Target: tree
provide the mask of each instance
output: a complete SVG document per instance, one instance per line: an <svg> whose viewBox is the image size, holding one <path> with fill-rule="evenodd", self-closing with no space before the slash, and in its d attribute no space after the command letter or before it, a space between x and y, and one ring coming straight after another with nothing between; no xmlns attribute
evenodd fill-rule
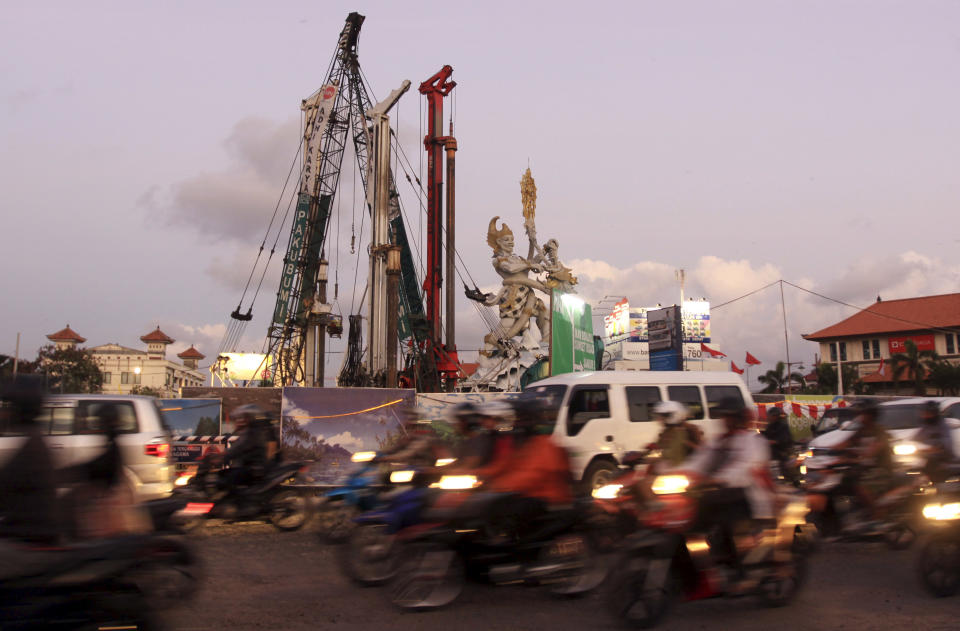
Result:
<svg viewBox="0 0 960 631"><path fill-rule="evenodd" d="M817 387L810 390L810 394L838 394L838 383L836 365L829 363L820 363L814 368L817 375ZM843 387L845 394L863 394L866 388L856 367L852 365L842 365Z"/></svg>
<svg viewBox="0 0 960 631"><path fill-rule="evenodd" d="M765 374L758 377L758 381L766 386L762 393L783 393L788 387L788 382L795 382L797 385L796 390L799 391L805 386L805 379L801 372L794 371L787 375L785 362L779 361L773 370L768 370Z"/></svg>
<svg viewBox="0 0 960 631"><path fill-rule="evenodd" d="M891 355L890 362L895 389L901 378L906 375L912 379L914 393L921 396L926 394L925 378L928 372L927 361L935 361L939 359L938 355L932 351L919 351L915 343L911 340L905 340L905 353L898 353Z"/></svg>
<svg viewBox="0 0 960 631"><path fill-rule="evenodd" d="M0 354L0 378L7 378L12 376L15 360L14 356ZM17 370L18 374L32 374L38 371L36 362L32 362L21 358L17 362Z"/></svg>
<svg viewBox="0 0 960 631"><path fill-rule="evenodd" d="M164 398L164 393L160 389L149 386L134 385L131 389L131 395L138 395L151 396L157 398Z"/></svg>
<svg viewBox="0 0 960 631"><path fill-rule="evenodd" d="M936 358L927 360L926 365L928 371L927 380L930 385L937 389L939 396L952 396L957 395L960 390L960 365L955 365L944 359L940 358Z"/></svg>
<svg viewBox="0 0 960 631"><path fill-rule="evenodd" d="M39 349L36 363L38 372L46 375L48 386L51 392L58 393L98 393L102 391L103 376L95 359L92 352L84 348L78 347L58 348L53 345L48 345Z"/></svg>
<svg viewBox="0 0 960 631"><path fill-rule="evenodd" d="M194 431L194 435L199 436L215 436L219 435L220 429L219 422L214 418L205 416L200 418Z"/></svg>

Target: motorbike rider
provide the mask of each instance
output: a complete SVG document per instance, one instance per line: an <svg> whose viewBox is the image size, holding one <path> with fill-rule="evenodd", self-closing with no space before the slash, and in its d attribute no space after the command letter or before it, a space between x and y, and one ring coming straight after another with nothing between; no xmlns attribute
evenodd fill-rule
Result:
<svg viewBox="0 0 960 631"><path fill-rule="evenodd" d="M41 380L31 375L19 375L3 385L0 391L0 424L6 435L21 435L27 438L11 459L0 470L0 537L45 544L56 543L63 533L62 515L57 500L57 489L54 465L50 450L43 439L44 428L34 420L41 410L43 395ZM16 567L11 567L6 541L3 541L4 550L0 557L0 577L15 574Z"/></svg>
<svg viewBox="0 0 960 631"><path fill-rule="evenodd" d="M265 471L267 460L267 450L266 437L259 424L259 419L265 415L258 406L251 404L236 407L230 414L235 426L235 434L239 438L223 455L223 462L231 467L224 481L228 491L235 494L242 487L253 485L261 479Z"/></svg>
<svg viewBox="0 0 960 631"><path fill-rule="evenodd" d="M487 466L503 454L505 447L503 437L498 435L497 428L506 418L512 418L512 407L506 402L494 400L478 405L466 401L458 405L451 411L451 419L461 435L461 440L456 452L457 460L455 466L456 470L475 473Z"/></svg>
<svg viewBox="0 0 960 631"><path fill-rule="evenodd" d="M769 443L772 457L779 465L781 475L791 483L795 482L791 460L794 444L787 416L781 408L774 406L767 411L767 424L762 433Z"/></svg>
<svg viewBox="0 0 960 631"><path fill-rule="evenodd" d="M854 452L856 461L861 467L860 475L851 483L861 504L874 520L879 520L882 516L878 510L876 500L878 496L894 484L894 462L890 436L884 428L877 423L877 404L870 400L863 400L856 404L858 426L849 439L837 447L841 449L849 449Z"/></svg>
<svg viewBox="0 0 960 631"><path fill-rule="evenodd" d="M944 481L947 476L945 466L956 458L950 428L941 414L939 404L932 400L924 403L921 412L922 423L919 432L915 435L914 440L924 445L924 455L926 459L923 471L933 482L938 483Z"/></svg>
<svg viewBox="0 0 960 631"><path fill-rule="evenodd" d="M743 574L734 538L734 531L743 526L752 526L753 520L765 520L774 518L774 489L769 477L770 448L766 440L758 433L748 427L752 417L741 399L729 397L720 401L711 412L721 417L726 431L713 442L699 449L681 468L701 478L699 485L708 487L699 499L697 526L706 529L719 528L721 539L734 567Z"/></svg>
<svg viewBox="0 0 960 631"><path fill-rule="evenodd" d="M663 463L668 466L677 466L687 459L701 444L703 440L703 433L701 429L688 421L688 411L685 405L679 402L667 400L656 403L652 410L654 419L660 422L663 427L654 444L656 448L660 450Z"/></svg>

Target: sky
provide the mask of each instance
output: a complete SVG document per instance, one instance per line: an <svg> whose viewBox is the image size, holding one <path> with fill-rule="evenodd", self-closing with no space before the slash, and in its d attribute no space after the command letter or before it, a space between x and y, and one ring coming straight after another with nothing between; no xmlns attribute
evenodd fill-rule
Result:
<svg viewBox="0 0 960 631"><path fill-rule="evenodd" d="M458 84L447 101L457 139L457 243L467 280L489 290L496 286L485 229L495 214L511 225L523 251L519 180L529 165L538 186L537 227L541 239L557 238L561 257L580 279L579 293L599 307L606 296L627 296L634 305L672 304L680 298L674 270L686 269L686 295L723 303L781 279L851 305L959 290L960 274L957 221L960 153L960 3L949 1L796 1L573 3L329 2L13 2L0 23L0 239L7 268L0 281L0 353L13 354L19 332L21 356L32 358L49 334L69 324L93 345L115 342L140 349L139 337L158 326L176 340L169 356L193 344L210 357L216 353L231 311L239 304L261 242L269 249L279 233L270 223L298 146L300 101L320 87L348 12L366 15L358 46L360 64L375 96L382 98L407 78L416 86L448 63ZM749 350L769 367L786 355L778 285L713 311L714 345L736 359ZM353 251L363 253L369 232L351 156L346 156L328 252L338 291L334 309L345 316L359 308L367 261L350 252L350 233L358 235ZM817 347L800 337L853 314L854 310L787 286L783 293L791 358L812 364ZM423 103L413 88L391 113L412 176L423 174ZM277 254L265 278L240 350L261 349L279 278ZM472 303L458 296L457 343L469 360L486 330ZM419 198L397 170L410 235L420 250L425 229ZM343 342L330 343L328 378L340 368ZM287 244L281 227L278 252Z"/></svg>

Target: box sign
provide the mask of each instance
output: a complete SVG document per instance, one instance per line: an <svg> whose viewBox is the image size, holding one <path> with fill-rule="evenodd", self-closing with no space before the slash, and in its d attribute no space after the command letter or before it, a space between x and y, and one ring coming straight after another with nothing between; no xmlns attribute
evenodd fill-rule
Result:
<svg viewBox="0 0 960 631"><path fill-rule="evenodd" d="M592 371L596 369L596 355L594 347L592 314L590 305L574 294L553 290L551 300L551 375L582 371Z"/></svg>
<svg viewBox="0 0 960 631"><path fill-rule="evenodd" d="M648 312L648 322L649 348L652 353L665 350L679 351L682 341L680 336L681 330L680 310L678 306L673 306Z"/></svg>
<svg viewBox="0 0 960 631"><path fill-rule="evenodd" d="M684 301L681 312L683 335L683 343L711 343L710 309L708 301ZM650 307L648 308L638 308L628 312L628 328L627 333L629 341L636 342L646 342L650 341L649 319L650 313L663 309L659 307ZM608 339L616 339L616 335L610 334L615 330L620 331L608 326L605 318L605 334Z"/></svg>
<svg viewBox="0 0 960 631"><path fill-rule="evenodd" d="M902 353L906 353L906 341L911 341L915 344L918 351L935 351L934 334L898 337L891 337L888 341L890 354Z"/></svg>

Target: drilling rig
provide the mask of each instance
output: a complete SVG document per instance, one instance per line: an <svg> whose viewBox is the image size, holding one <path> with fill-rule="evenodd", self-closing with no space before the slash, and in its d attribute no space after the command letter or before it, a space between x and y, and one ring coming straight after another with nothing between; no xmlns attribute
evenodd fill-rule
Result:
<svg viewBox="0 0 960 631"><path fill-rule="evenodd" d="M271 372L275 385L323 386L324 336L342 331L342 323L331 317L326 300L326 267L324 251L347 142L351 141L373 225L370 253L369 307L366 354L362 352L362 317L350 314L347 356L337 382L342 386L385 386L389 360L398 343L405 354L400 384L427 392L452 391L461 373L454 342L454 156L457 146L451 132L442 136L443 100L455 86L447 65L418 88L428 101L429 123L424 142L428 157L426 273L422 287L419 283L390 164L391 133L387 114L411 84L407 81L382 102L373 105L358 62L357 43L364 16L352 12L347 18L321 89L302 102L304 129L298 194L282 274L265 346L273 362ZM399 251L398 314L387 313L386 253ZM444 232L446 236L447 318L445 341L441 317ZM447 227L443 227L443 151L447 158ZM244 313L240 304L231 316L236 323L251 320L252 306ZM396 339L387 339L389 318L396 318Z"/></svg>

